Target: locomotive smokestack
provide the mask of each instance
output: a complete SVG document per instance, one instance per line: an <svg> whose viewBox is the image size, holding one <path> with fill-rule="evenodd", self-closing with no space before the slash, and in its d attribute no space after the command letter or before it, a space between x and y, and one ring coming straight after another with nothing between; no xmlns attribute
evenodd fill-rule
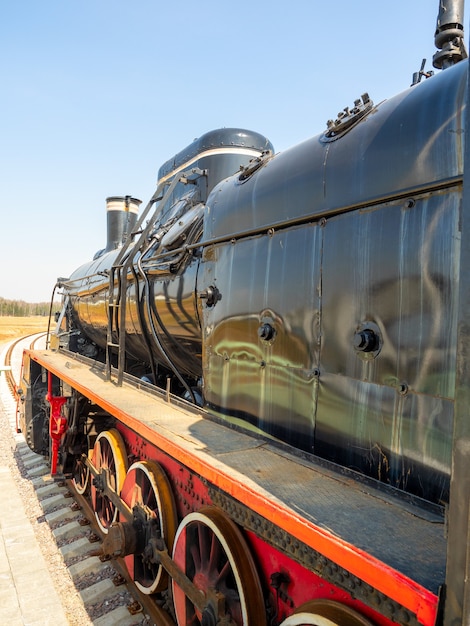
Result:
<svg viewBox="0 0 470 626"><path fill-rule="evenodd" d="M435 44L438 49L433 58L433 66L438 69L444 69L457 63L468 56L465 47L463 39L464 35L463 30L464 0L440 0L435 36Z"/></svg>
<svg viewBox="0 0 470 626"><path fill-rule="evenodd" d="M107 239L106 252L113 250L121 246L127 237L132 231L136 223L139 207L142 201L130 196L122 197L109 197L106 199L107 213Z"/></svg>

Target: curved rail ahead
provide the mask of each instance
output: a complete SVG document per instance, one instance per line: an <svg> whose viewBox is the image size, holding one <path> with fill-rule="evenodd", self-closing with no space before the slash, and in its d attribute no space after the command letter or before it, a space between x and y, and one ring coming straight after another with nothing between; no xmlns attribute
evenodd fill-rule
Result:
<svg viewBox="0 0 470 626"><path fill-rule="evenodd" d="M4 357L4 363L7 368L11 368L11 363L13 351L20 342L25 340L30 337L34 337L29 346L32 349L38 340L46 335L46 333L34 333L22 336L13 341L9 346ZM18 400L17 387L17 382L15 379L14 374L12 369L6 369L5 371L6 381L9 389L16 401Z"/></svg>

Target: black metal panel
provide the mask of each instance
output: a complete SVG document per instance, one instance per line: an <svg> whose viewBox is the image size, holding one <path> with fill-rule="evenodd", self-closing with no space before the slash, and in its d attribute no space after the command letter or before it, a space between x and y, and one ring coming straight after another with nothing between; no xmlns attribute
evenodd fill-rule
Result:
<svg viewBox="0 0 470 626"><path fill-rule="evenodd" d="M183 271L173 274L167 271L157 277L151 277L150 283L151 291L150 297L141 281L136 284L135 277L130 277L126 302L126 344L129 355L144 362L149 362L148 348L142 333L151 334L147 302L153 312L155 328L163 345L182 372L195 376L201 376L201 331L197 317L195 290L197 270L199 259L193 256L187 256ZM102 348L106 347L108 316L109 282L106 275L96 274L76 287L79 295L72 295L72 302L78 323L86 335ZM97 269L102 272L109 267L110 261L115 256L114 252L109 255L105 255ZM137 311L140 306L141 314Z"/></svg>
<svg viewBox="0 0 470 626"><path fill-rule="evenodd" d="M415 394L402 396L389 387L326 373L321 376L316 419L315 442L315 451L318 455L341 465L360 472L387 484L439 504L444 504L448 499L449 488L453 402Z"/></svg>
<svg viewBox="0 0 470 626"><path fill-rule="evenodd" d="M220 300L212 307L202 306L205 333L204 356L205 400L220 412L240 417L269 433L307 450L313 450L314 413L316 400L319 336L319 306L321 239L318 227L311 226L219 246L205 251L202 282L206 284L212 281L220 293Z"/></svg>
<svg viewBox="0 0 470 626"><path fill-rule="evenodd" d="M324 228L322 283L322 336L320 390L317 412L315 447L317 454L435 502L443 503L448 500L453 414L453 393L455 381L457 273L460 244L459 221L460 193L456 191L423 196L412 202L399 202L345 214L328 220ZM378 335L377 352L360 350L355 342L358 331L368 327Z"/></svg>
<svg viewBox="0 0 470 626"><path fill-rule="evenodd" d="M344 135L335 141L325 143L317 136L277 155L243 183L235 177L216 187L208 201L209 208L205 225L205 238L235 235L242 231L270 226L284 221L311 217L313 219L357 206L365 206L383 199L405 195L414 189L429 188L462 175L463 167L463 107L466 84L466 63L464 62L382 103Z"/></svg>
<svg viewBox="0 0 470 626"><path fill-rule="evenodd" d="M390 386L396 389L405 384L410 391L453 399L455 379L457 275L460 244L459 221L460 195L458 191L429 195L418 198L412 203L400 202L342 215L327 221L324 232L322 307L322 370ZM375 323L381 336L381 350L374 359L354 347L355 330L368 321Z"/></svg>

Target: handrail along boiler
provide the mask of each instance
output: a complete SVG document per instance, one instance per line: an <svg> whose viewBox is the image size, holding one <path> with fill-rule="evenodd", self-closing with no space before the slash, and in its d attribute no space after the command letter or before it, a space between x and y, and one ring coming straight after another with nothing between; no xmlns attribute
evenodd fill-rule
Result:
<svg viewBox="0 0 470 626"><path fill-rule="evenodd" d="M327 124L326 131L278 155L263 135L233 127L208 132L159 168L157 190L138 218L140 199L114 195L107 200L108 236L107 246L67 278L57 281L65 300L47 351L25 351L19 407L21 427L32 450L51 456L51 472L73 477L77 491L89 495L104 536L102 553L124 558L131 577L144 593L153 594L164 624L280 626L454 625L470 622L468 543L470 497L468 399L470 394L468 272L470 261L467 118L468 66L463 39L463 2L440 2L434 67L446 70L433 77L421 67L410 89L376 106L366 93Z"/></svg>

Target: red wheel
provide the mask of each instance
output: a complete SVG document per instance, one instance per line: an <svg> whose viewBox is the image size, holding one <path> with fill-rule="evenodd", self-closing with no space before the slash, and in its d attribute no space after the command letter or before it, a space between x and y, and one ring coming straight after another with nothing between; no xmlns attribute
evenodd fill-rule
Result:
<svg viewBox="0 0 470 626"><path fill-rule="evenodd" d="M147 544L153 533L157 532L159 537L163 538L170 554L172 549L176 530L177 522L176 510L170 485L164 471L158 464L147 461L135 462L128 470L121 492L121 497L130 509L137 507L139 518L146 529L145 546ZM129 555L125 557L126 566L137 587L145 594L151 594L166 588L168 582L166 573L162 566L148 561L143 553Z"/></svg>
<svg viewBox="0 0 470 626"><path fill-rule="evenodd" d="M78 494L82 495L86 492L89 485L89 469L87 465L83 462L81 458L79 458L74 462L73 475L73 483L76 490Z"/></svg>
<svg viewBox="0 0 470 626"><path fill-rule="evenodd" d="M307 603L295 611L295 613L282 622L281 626L373 626L372 622L362 616L351 608L333 601L319 599Z"/></svg>
<svg viewBox="0 0 470 626"><path fill-rule="evenodd" d="M98 478L93 478L91 486L91 497L96 519L102 531L106 533L111 525L116 520L118 511L116 507L104 493L102 483L107 475L108 486L119 495L125 478L127 467L127 460L125 446L121 436L117 430L113 429L99 433L92 451L92 464L99 474Z"/></svg>
<svg viewBox="0 0 470 626"><path fill-rule="evenodd" d="M229 619L231 624L238 626L266 626L265 607L260 583L250 551L238 527L217 508L204 508L187 516L180 525L177 532L173 552L173 559L202 594L203 602L218 598L218 615L214 615L214 606L203 609L195 607L173 579L172 586L175 611L178 626L198 626L204 622L209 623L208 618L203 617L204 611L212 611L212 620Z"/></svg>

